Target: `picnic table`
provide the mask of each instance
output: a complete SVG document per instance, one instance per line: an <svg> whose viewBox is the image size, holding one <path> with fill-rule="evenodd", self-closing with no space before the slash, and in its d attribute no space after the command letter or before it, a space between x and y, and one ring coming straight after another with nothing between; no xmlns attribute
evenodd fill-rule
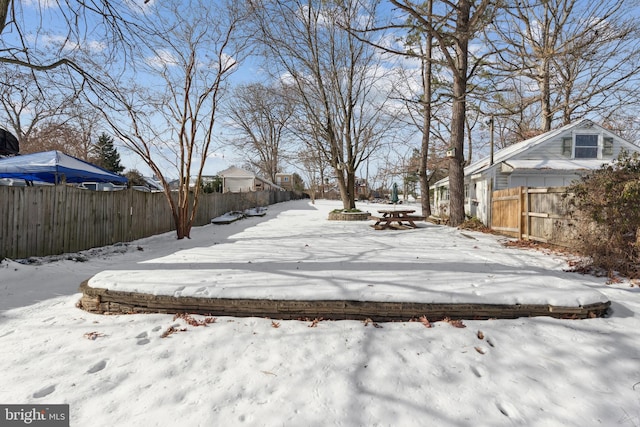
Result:
<svg viewBox="0 0 640 427"><path fill-rule="evenodd" d="M369 219L377 221L372 226L377 230L386 229L391 227L403 229L408 228L418 228L414 221L420 221L424 220L424 217L416 215L411 215L416 211L411 209L386 209L377 211L382 215L380 216L369 216Z"/></svg>

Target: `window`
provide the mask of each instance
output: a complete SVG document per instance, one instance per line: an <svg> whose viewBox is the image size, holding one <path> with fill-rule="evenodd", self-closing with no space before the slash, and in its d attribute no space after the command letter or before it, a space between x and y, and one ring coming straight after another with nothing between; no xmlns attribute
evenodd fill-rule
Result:
<svg viewBox="0 0 640 427"><path fill-rule="evenodd" d="M602 152L603 156L612 156L613 154L613 138L609 137L605 137L603 140L603 150Z"/></svg>
<svg viewBox="0 0 640 427"><path fill-rule="evenodd" d="M562 155L566 157L571 157L572 153L572 142L573 142L571 137L564 137L566 138L562 138Z"/></svg>
<svg viewBox="0 0 640 427"><path fill-rule="evenodd" d="M443 201L449 200L449 194L448 187L441 187L439 188L440 196L440 200Z"/></svg>
<svg viewBox="0 0 640 427"><path fill-rule="evenodd" d="M575 135L575 143L574 158L598 158L598 135L579 135Z"/></svg>

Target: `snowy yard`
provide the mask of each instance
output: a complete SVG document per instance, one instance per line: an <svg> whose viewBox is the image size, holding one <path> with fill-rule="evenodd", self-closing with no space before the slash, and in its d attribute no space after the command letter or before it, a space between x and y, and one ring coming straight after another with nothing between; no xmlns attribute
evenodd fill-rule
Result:
<svg viewBox="0 0 640 427"><path fill-rule="evenodd" d="M489 426L512 425L541 426L640 426L640 289L629 282L606 285L603 279L566 272L566 258L556 254L503 247L503 238L422 223L417 230L374 230L365 222L326 222L327 213L340 205L326 201L296 201L270 206L265 217L251 217L226 225L209 225L192 230L192 239L176 241L173 232L124 245L97 249L52 262L24 264L4 260L0 266L0 403L70 404L72 426L210 426L214 425L317 426ZM350 297L427 299L431 301L458 301L469 298L500 303L585 303L609 299L612 303L611 315L603 319L559 320L544 317L512 320L464 321L464 329L445 322L433 322L430 329L420 322L374 324L356 321L284 321L255 318L218 318L204 326L168 315L100 316L76 308L78 284L95 275L94 283L171 295L234 295L264 297L301 293L309 297L339 292ZM371 256L389 253L388 262L375 266ZM257 263L271 266L267 271L248 266ZM358 204L362 210L381 207Z"/></svg>

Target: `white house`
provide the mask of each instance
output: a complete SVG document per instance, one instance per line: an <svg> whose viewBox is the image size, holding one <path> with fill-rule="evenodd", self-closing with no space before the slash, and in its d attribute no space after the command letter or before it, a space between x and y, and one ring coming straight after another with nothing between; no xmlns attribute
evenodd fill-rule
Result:
<svg viewBox="0 0 640 427"><path fill-rule="evenodd" d="M232 166L217 174L223 179L222 185L224 193L229 192L245 192L269 190L284 190L280 187L265 179L261 178L250 172L234 166Z"/></svg>
<svg viewBox="0 0 640 427"><path fill-rule="evenodd" d="M640 152L639 147L587 119L583 119L557 129L509 146L494 153L493 158L487 157L464 168L465 184L465 211L468 215L477 217L487 226L490 222L491 196L493 191L522 186L535 187L567 186L584 174L616 159L622 148L629 152ZM439 215L448 214L449 186L449 178L445 178L433 184L434 194L434 211Z"/></svg>

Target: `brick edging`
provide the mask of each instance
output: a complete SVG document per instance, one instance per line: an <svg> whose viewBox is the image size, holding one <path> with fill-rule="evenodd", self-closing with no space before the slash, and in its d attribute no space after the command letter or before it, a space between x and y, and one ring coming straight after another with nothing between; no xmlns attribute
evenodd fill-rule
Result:
<svg viewBox="0 0 640 427"><path fill-rule="evenodd" d="M338 320L350 319L355 320L371 319L377 321L406 321L423 316L435 321L445 318L477 320L543 316L558 318L582 319L605 316L610 305L610 301L575 307L528 304L507 305L503 304L445 304L335 300L278 300L178 297L129 292L89 287L87 280L79 286L83 295L77 306L87 311L104 314L163 313L184 313L238 317L262 317L278 319L291 319L320 318Z"/></svg>

